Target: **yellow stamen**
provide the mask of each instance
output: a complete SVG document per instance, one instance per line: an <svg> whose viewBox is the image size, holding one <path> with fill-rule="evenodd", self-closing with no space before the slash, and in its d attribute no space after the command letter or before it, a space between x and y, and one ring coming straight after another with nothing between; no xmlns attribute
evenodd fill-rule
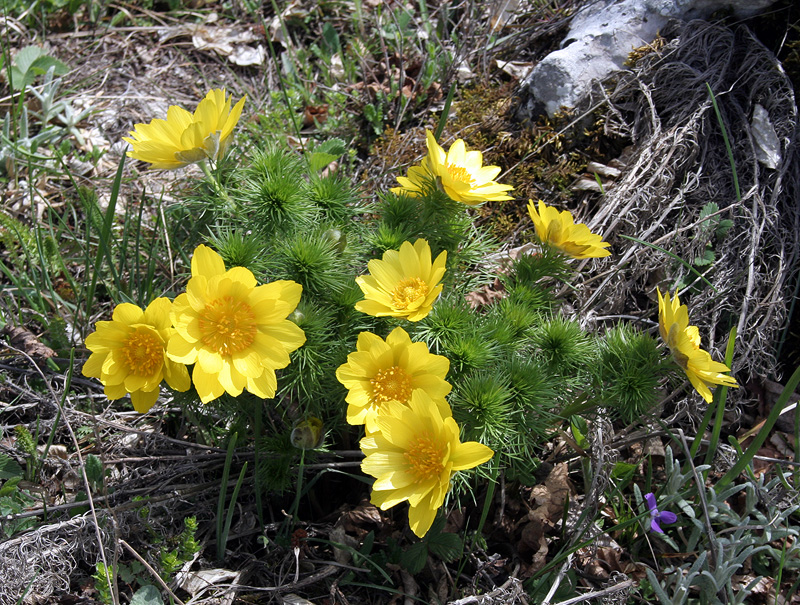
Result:
<svg viewBox="0 0 800 605"><path fill-rule="evenodd" d="M448 172L453 179L460 182L471 184L473 181L472 176L466 168L457 165L447 164L446 169L447 167Z"/></svg>
<svg viewBox="0 0 800 605"><path fill-rule="evenodd" d="M153 376L164 363L164 343L151 328L140 327L135 329L127 338L121 350L131 374L142 376Z"/></svg>
<svg viewBox="0 0 800 605"><path fill-rule="evenodd" d="M408 471L416 477L417 482L429 480L440 476L444 468L443 462L444 454L443 450L438 447L436 441L428 434L424 434L417 437L409 446L403 454L409 465Z"/></svg>
<svg viewBox="0 0 800 605"><path fill-rule="evenodd" d="M253 343L257 330L254 314L250 306L245 302L236 300L232 297L227 296L215 300L208 304L200 314L199 323L202 343L223 356L228 356L248 348Z"/></svg>
<svg viewBox="0 0 800 605"><path fill-rule="evenodd" d="M372 388L372 394L373 400L379 404L391 400L396 400L402 403L407 403L410 398L412 390L411 382L411 378L407 372L402 368L395 366L388 369L379 371L370 381Z"/></svg>
<svg viewBox="0 0 800 605"><path fill-rule="evenodd" d="M414 277L405 279L399 282L392 294L392 302L395 309L403 310L416 301L427 296L429 289L428 284L418 277Z"/></svg>

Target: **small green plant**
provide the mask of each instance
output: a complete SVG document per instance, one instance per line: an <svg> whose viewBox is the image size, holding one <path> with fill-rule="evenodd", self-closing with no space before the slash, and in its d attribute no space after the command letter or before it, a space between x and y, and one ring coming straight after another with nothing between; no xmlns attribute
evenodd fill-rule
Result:
<svg viewBox="0 0 800 605"><path fill-rule="evenodd" d="M33 84L37 77L42 76L50 72L56 76L64 75L69 71L69 67L61 61L50 55L40 46L26 46L18 51L6 74L11 87L16 91L21 91Z"/></svg>
<svg viewBox="0 0 800 605"><path fill-rule="evenodd" d="M101 562L97 562L95 572L92 576L94 580L94 587L101 602L107 605L113 604L113 586L116 576L116 571L112 566L108 566Z"/></svg>

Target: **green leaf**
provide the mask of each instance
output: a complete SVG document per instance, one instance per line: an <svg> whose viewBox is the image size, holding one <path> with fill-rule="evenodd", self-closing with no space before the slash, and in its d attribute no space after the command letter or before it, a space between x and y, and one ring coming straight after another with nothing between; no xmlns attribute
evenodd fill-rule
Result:
<svg viewBox="0 0 800 605"><path fill-rule="evenodd" d="M45 51L41 47L35 46L28 46L21 49L16 55L14 59L14 64L22 74L26 74L29 71L36 60L45 55Z"/></svg>
<svg viewBox="0 0 800 605"><path fill-rule="evenodd" d="M119 564L117 573L119 578L125 583L130 584L136 579L136 576L132 569L130 569L127 565L123 564Z"/></svg>
<svg viewBox="0 0 800 605"><path fill-rule="evenodd" d="M93 454L89 454L86 459L85 466L86 474L89 481L92 486L97 487L102 485L104 476L104 471L103 464L99 457Z"/></svg>
<svg viewBox="0 0 800 605"><path fill-rule="evenodd" d="M69 70L68 66L54 57L46 55L36 59L31 66L29 71L31 71L37 75L44 75L52 66L54 69L54 75L59 76L66 74Z"/></svg>
<svg viewBox="0 0 800 605"><path fill-rule="evenodd" d="M324 22L322 34L326 49L330 55L340 52L341 48L339 38L335 28L328 22Z"/></svg>
<svg viewBox="0 0 800 605"><path fill-rule="evenodd" d="M729 219L721 219L719 223L715 233L716 238L719 240L723 239L727 234L727 232L731 229L733 225L733 221Z"/></svg>
<svg viewBox="0 0 800 605"><path fill-rule="evenodd" d="M72 516L77 516L83 514L89 510L89 505L80 505L69 508L69 514ZM87 502L88 498L85 492L81 490L76 493L74 502L77 503L83 502Z"/></svg>
<svg viewBox="0 0 800 605"><path fill-rule="evenodd" d="M431 537L428 544L430 552L446 563L456 560L460 556L463 549L463 541L459 535L452 533L441 533Z"/></svg>
<svg viewBox="0 0 800 605"><path fill-rule="evenodd" d="M715 260L715 254L712 248L707 248L701 257L696 257L693 264L697 266L704 266L711 265Z"/></svg>
<svg viewBox="0 0 800 605"><path fill-rule="evenodd" d="M418 573L423 569L428 557L428 545L424 540L411 545L409 548L404 551L401 557L401 564L410 574L414 575Z"/></svg>
<svg viewBox="0 0 800 605"><path fill-rule="evenodd" d="M18 52L10 69L10 76L12 85L15 90L20 90L32 84L37 75L44 75L52 66L54 69L54 75L63 75L69 71L68 66L54 57L47 55L45 51L41 47L35 46L27 46Z"/></svg>
<svg viewBox="0 0 800 605"><path fill-rule="evenodd" d="M613 467L611 473L611 477L618 479L625 479L630 478L637 468L636 464L627 463L623 462L616 462Z"/></svg>
<svg viewBox="0 0 800 605"><path fill-rule="evenodd" d="M164 602L159 591L152 585L143 586L133 594L130 601L130 605L164 605Z"/></svg>
<svg viewBox="0 0 800 605"><path fill-rule="evenodd" d="M12 494L16 491L18 483L22 480L22 476L14 476L16 477L9 478L0 489L0 497L8 496Z"/></svg>
<svg viewBox="0 0 800 605"><path fill-rule="evenodd" d="M585 419L576 415L574 415L569 418L570 424L570 429L577 445L583 449L587 449L590 445L586 436L588 433L588 425Z"/></svg>
<svg viewBox="0 0 800 605"><path fill-rule="evenodd" d="M309 163L311 171L318 172L327 166L340 156L318 151L314 151L309 158Z"/></svg>
<svg viewBox="0 0 800 605"><path fill-rule="evenodd" d="M14 459L4 454L0 454L0 479L10 479L23 476L23 469Z"/></svg>
<svg viewBox="0 0 800 605"><path fill-rule="evenodd" d="M315 151L327 153L336 155L338 157L344 154L346 150L346 144L341 138L331 138L321 143L316 147Z"/></svg>

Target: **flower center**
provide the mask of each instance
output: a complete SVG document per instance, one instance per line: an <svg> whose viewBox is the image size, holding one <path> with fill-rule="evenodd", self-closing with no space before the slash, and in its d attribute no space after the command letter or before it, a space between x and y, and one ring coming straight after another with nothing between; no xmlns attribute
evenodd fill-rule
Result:
<svg viewBox="0 0 800 605"><path fill-rule="evenodd" d="M453 179L457 181L469 184L473 183L472 182L472 176L466 168L459 166L451 164L447 164L446 169L447 167L448 172Z"/></svg>
<svg viewBox="0 0 800 605"><path fill-rule="evenodd" d="M668 332L667 343L673 358L683 370L687 370L689 358L680 348L678 336L681 331L678 324L672 324Z"/></svg>
<svg viewBox="0 0 800 605"><path fill-rule="evenodd" d="M164 363L164 343L155 331L148 327L136 327L126 340L121 350L125 360L130 370L131 374L141 376L153 376Z"/></svg>
<svg viewBox="0 0 800 605"><path fill-rule="evenodd" d="M402 368L395 366L379 371L371 380L373 401L380 404L390 400L395 400L402 403L407 403L410 398L412 390L411 379L408 373Z"/></svg>
<svg viewBox="0 0 800 605"><path fill-rule="evenodd" d="M429 480L440 476L444 468L443 461L444 455L443 450L433 439L429 434L424 434L415 438L409 445L406 452L403 454L408 463L408 469L410 473L416 477L417 482Z"/></svg>
<svg viewBox="0 0 800 605"><path fill-rule="evenodd" d="M199 318L199 326L201 334L201 342L208 347L223 356L228 356L248 348L253 343L257 330L254 314L250 305L245 302L236 300L229 295L215 300L206 305Z"/></svg>
<svg viewBox="0 0 800 605"><path fill-rule="evenodd" d="M403 310L419 299L424 297L428 294L429 290L428 284L418 277L414 277L401 280L392 293L392 298L393 306L399 310Z"/></svg>

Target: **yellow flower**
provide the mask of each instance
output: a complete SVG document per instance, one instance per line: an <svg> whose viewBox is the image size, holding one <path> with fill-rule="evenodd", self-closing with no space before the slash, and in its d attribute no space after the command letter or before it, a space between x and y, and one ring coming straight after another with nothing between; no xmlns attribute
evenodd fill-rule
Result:
<svg viewBox="0 0 800 605"><path fill-rule="evenodd" d="M361 448L366 455L361 467L363 472L376 477L370 501L385 510L405 500L409 501L409 523L413 532L420 538L427 533L450 487L450 480L455 471L469 469L487 461L495 454L490 448L477 442L460 442L459 427L451 416L442 414L440 408L422 389L414 391L407 406L394 401L389 402L382 408L377 420L378 430L361 440Z"/></svg>
<svg viewBox="0 0 800 605"><path fill-rule="evenodd" d="M381 259L371 259L368 264L369 275L360 276L355 279L364 294L365 299L356 303L355 308L360 311L376 317L388 316L403 317L411 321L417 321L427 316L443 287L440 282L445 271L446 251L441 252L432 264L430 247L425 239L418 239L413 245L407 241L402 244L399 250L387 250Z"/></svg>
<svg viewBox="0 0 800 605"><path fill-rule="evenodd" d="M512 200L505 192L512 190L513 186L499 184L493 180L500 172L502 168L495 166L483 166L483 159L481 151L467 151L463 140L459 139L455 141L447 152L439 145L431 132L426 131L428 153L419 166L410 166L407 177L397 177L401 187L390 189L393 193L416 197L422 194L434 183L452 199L470 205L475 205L488 201Z"/></svg>
<svg viewBox="0 0 800 605"><path fill-rule="evenodd" d="M736 381L733 377L722 374L722 372L730 372L730 368L723 364L712 360L708 352L700 348L700 339L698 327L689 325L688 309L686 305L681 305L678 297L677 290L672 300L668 292L663 296L657 288L659 304L659 326L661 337L668 346L674 359L685 372L690 382L708 404L713 400L709 385L721 385L738 388Z"/></svg>
<svg viewBox="0 0 800 605"><path fill-rule="evenodd" d="M167 351L169 358L184 364L194 364L192 380L203 404L227 392L236 397L245 389L261 398L274 398L277 386L275 370L286 367L290 361L289 354L305 343L305 335L301 328L285 318L296 309L303 287L292 281L278 281L258 286L252 272L242 266L226 270L222 258L210 248L200 244L194 252L191 263L192 276L187 283L186 292L178 296L173 303L172 318L177 333L170 339Z"/></svg>
<svg viewBox="0 0 800 605"><path fill-rule="evenodd" d="M582 223L575 224L572 214L568 211L559 211L555 208L545 205L540 199L538 203L539 211L537 212L533 202L529 199L528 210L535 227L537 235L542 242L551 244L570 256L578 259L606 257L610 255L610 251L604 249L611 245L601 240L601 236L592 233L586 225Z"/></svg>
<svg viewBox="0 0 800 605"><path fill-rule="evenodd" d="M213 89L208 92L193 114L179 106L169 106L166 120L154 119L148 124L135 124L135 130L129 132L131 138L123 137L134 149L126 154L130 157L150 163L154 169L173 169L208 159L216 161L222 158L231 138L232 132L240 117L246 97L242 98L231 108L232 96L226 98L225 89Z"/></svg>
<svg viewBox="0 0 800 605"><path fill-rule="evenodd" d="M450 364L446 357L429 353L427 345L423 342L412 342L406 331L397 326L385 340L370 332L361 332L358 337L357 351L348 355L347 362L337 368L336 377L349 391L346 400L348 404L347 422L354 425L366 424L367 433L377 430L377 412L389 401L397 401L406 405L415 390L423 390L441 406L443 415L450 415L449 407L444 398L451 390L451 385L444 380Z"/></svg>
<svg viewBox="0 0 800 605"><path fill-rule="evenodd" d="M131 303L121 303L114 310L111 321L99 321L96 325L96 331L86 337L85 345L92 353L81 370L85 376L100 379L108 399L119 399L129 392L135 411L146 413L156 402L162 380L166 380L169 386L178 391L187 391L191 384L186 367L167 358L166 353L167 343L175 332L170 321L171 302L166 298L158 298L149 304L145 310Z"/></svg>

